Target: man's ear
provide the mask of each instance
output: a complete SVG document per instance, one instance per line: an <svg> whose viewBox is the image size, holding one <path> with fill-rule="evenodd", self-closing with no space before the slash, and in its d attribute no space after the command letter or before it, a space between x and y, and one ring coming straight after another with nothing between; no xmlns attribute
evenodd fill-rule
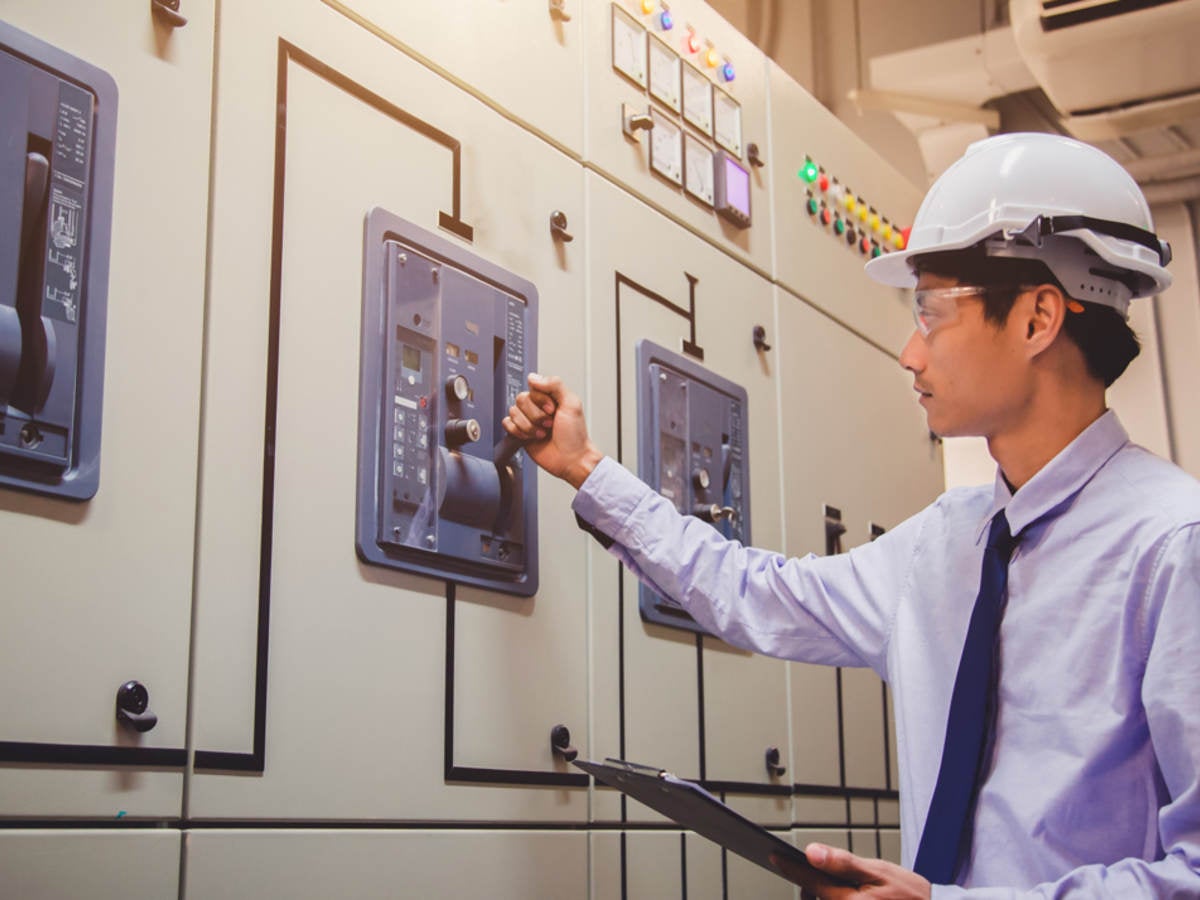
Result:
<svg viewBox="0 0 1200 900"><path fill-rule="evenodd" d="M1050 284L1042 284L1026 292L1027 298L1022 306L1023 317L1026 330L1025 345L1031 359L1048 349L1061 332L1067 309L1068 300L1057 286Z"/></svg>

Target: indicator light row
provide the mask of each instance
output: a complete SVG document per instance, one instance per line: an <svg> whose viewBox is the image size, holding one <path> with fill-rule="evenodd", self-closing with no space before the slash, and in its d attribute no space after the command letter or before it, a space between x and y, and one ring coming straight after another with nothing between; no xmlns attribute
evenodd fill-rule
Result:
<svg viewBox="0 0 1200 900"><path fill-rule="evenodd" d="M682 45L688 54L695 55L699 54L701 59L708 68L719 69L721 78L726 82L732 82L736 77L736 70L732 62L727 58L723 58L711 41L702 39L690 24ZM674 29L675 21L668 4L665 0L640 0L641 11L648 16L653 16L658 28L663 31L670 31Z"/></svg>
<svg viewBox="0 0 1200 900"><path fill-rule="evenodd" d="M846 188L836 178L832 178L809 157L797 172L798 176L808 187L807 212L826 227L832 226L834 233L845 237L849 245L856 246L862 254L874 257L893 250L905 249L909 229L897 227L880 215L862 198Z"/></svg>

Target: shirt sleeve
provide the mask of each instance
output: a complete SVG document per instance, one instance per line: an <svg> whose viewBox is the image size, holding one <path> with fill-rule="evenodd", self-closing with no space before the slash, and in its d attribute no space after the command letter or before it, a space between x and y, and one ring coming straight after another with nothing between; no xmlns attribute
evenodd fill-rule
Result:
<svg viewBox="0 0 1200 900"><path fill-rule="evenodd" d="M1142 700L1158 770L1153 776L1160 780L1164 798L1158 814L1158 860L1126 859L1107 866L1091 865L1076 869L1055 882L1028 889L934 887L932 900L1024 900L1030 898L1061 900L1200 897L1200 689L1200 537L1200 525L1188 525L1165 541L1146 595L1147 662L1142 687ZM1121 816L1120 797L1113 797L1113 816Z"/></svg>
<svg viewBox="0 0 1200 900"><path fill-rule="evenodd" d="M609 457L604 459L585 480L572 507L587 529L649 588L680 603L704 628L736 646L773 656L832 665L870 667L886 679L887 643L897 604L908 581L925 513L916 516L871 543L834 557L787 558L780 553L742 546L695 517L680 515L674 506Z"/></svg>

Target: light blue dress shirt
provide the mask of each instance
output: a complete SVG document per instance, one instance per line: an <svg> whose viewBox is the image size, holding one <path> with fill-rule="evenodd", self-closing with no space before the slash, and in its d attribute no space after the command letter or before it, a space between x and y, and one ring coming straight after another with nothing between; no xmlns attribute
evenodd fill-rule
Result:
<svg viewBox="0 0 1200 900"><path fill-rule="evenodd" d="M793 558L724 540L712 527L677 510L608 457L590 474L573 503L580 517L614 541L609 550L652 588L679 601L704 627L740 647L783 658L830 665L870 667L890 684L894 699L899 762L903 861L911 867L939 770L951 693L979 581L988 522L1002 507L1019 542L1009 567L1007 605L1000 633L998 706L991 763L986 763L976 811L971 854L959 872L960 887L934 887L934 898L1200 898L1200 482L1131 442L1114 413L1108 411L1013 495L998 474L994 487L955 489L875 541L837 556Z"/></svg>

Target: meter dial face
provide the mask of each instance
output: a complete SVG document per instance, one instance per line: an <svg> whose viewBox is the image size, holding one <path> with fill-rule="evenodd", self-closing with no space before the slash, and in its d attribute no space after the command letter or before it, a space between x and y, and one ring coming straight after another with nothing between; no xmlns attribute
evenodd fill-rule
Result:
<svg viewBox="0 0 1200 900"><path fill-rule="evenodd" d="M683 69L683 115L685 120L706 135L711 136L713 131L712 126L713 92L712 84L704 73L689 64L684 64Z"/></svg>
<svg viewBox="0 0 1200 900"><path fill-rule="evenodd" d="M714 136L718 144L739 158L742 154L741 108L737 101L723 91L716 89L714 103Z"/></svg>
<svg viewBox="0 0 1200 900"><path fill-rule="evenodd" d="M643 88L647 85L646 69L647 49L647 33L643 27L615 4L612 8L612 64L614 68Z"/></svg>
<svg viewBox="0 0 1200 900"><path fill-rule="evenodd" d="M685 178L684 185L689 194L711 207L713 203L713 154L707 145L690 135L685 135L684 144L684 166Z"/></svg>
<svg viewBox="0 0 1200 900"><path fill-rule="evenodd" d="M675 184L682 184L683 167L682 162L682 130L676 123L653 110L651 114L654 124L650 134L650 165L652 169Z"/></svg>
<svg viewBox="0 0 1200 900"><path fill-rule="evenodd" d="M649 41L649 88L651 95L675 112L680 112L680 81L681 59L670 46L660 39L652 36Z"/></svg>

